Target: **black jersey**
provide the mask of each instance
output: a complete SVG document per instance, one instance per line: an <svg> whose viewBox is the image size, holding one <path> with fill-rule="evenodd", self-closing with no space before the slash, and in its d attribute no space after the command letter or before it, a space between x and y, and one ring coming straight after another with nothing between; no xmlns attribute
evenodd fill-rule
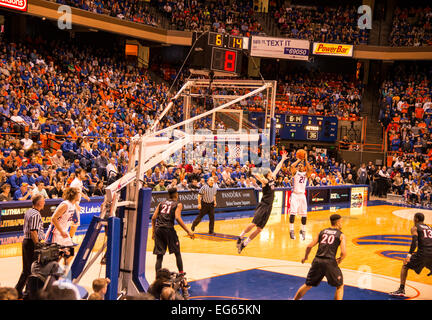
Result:
<svg viewBox="0 0 432 320"><path fill-rule="evenodd" d="M319 246L315 257L324 258L335 259L339 245L340 245L342 232L338 229L334 228L329 228L322 230L319 234L318 240Z"/></svg>
<svg viewBox="0 0 432 320"><path fill-rule="evenodd" d="M272 205L274 200L274 196L275 182L274 180L269 180L267 184L262 188L262 193L263 193L261 201L262 202L268 205Z"/></svg>
<svg viewBox="0 0 432 320"><path fill-rule="evenodd" d="M432 256L432 229L430 226L423 224L417 224L418 242L418 247L417 252L420 254L428 256Z"/></svg>
<svg viewBox="0 0 432 320"><path fill-rule="evenodd" d="M173 228L174 226L175 214L176 208L177 210L178 202L176 201L167 200L162 202L159 205L159 212L157 217L155 226L158 227L169 228Z"/></svg>

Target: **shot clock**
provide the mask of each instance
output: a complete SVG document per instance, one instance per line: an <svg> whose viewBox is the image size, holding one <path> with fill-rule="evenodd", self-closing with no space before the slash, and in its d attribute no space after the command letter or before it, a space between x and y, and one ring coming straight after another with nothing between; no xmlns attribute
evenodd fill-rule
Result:
<svg viewBox="0 0 432 320"><path fill-rule="evenodd" d="M237 74L241 73L242 54L241 50L243 50L244 42L244 38L230 35L226 34L221 34L217 33L209 32L208 39L208 44L211 48L210 70Z"/></svg>
<svg viewBox="0 0 432 320"><path fill-rule="evenodd" d="M236 73L236 74L240 73L241 67L241 54L243 53L234 50L230 50L221 48L214 47L212 48L211 65L210 69L216 71L226 72L231 73Z"/></svg>
<svg viewBox="0 0 432 320"><path fill-rule="evenodd" d="M249 38L212 32L208 32L206 36L205 34L196 46L203 48L195 54L197 63L194 63L195 66L220 72L233 74L233 75L241 73L243 55L242 50L249 50ZM196 39L199 35L194 33L193 39Z"/></svg>

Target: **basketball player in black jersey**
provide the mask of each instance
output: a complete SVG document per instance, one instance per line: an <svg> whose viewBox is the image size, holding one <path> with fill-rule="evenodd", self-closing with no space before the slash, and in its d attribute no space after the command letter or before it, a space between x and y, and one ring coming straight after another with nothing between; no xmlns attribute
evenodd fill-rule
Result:
<svg viewBox="0 0 432 320"><path fill-rule="evenodd" d="M186 231L189 237L194 238L193 232L188 229L181 217L182 203L178 202L178 195L176 187L168 190L169 199L158 204L152 217L152 229L153 231L152 238L155 242L153 253L157 255L156 266L156 273L162 266L163 257L166 252L167 246L170 254L174 253L176 258L176 263L180 274L183 273L183 264L180 250L180 246L178 237L174 227L174 220L176 220L181 227Z"/></svg>
<svg viewBox="0 0 432 320"><path fill-rule="evenodd" d="M319 244L317 252L307 276L305 284L298 290L293 300L299 300L313 287L319 285L325 275L329 285L336 287L334 300L342 300L343 296L343 275L338 265L339 265L346 256L346 239L344 235L341 231L342 225L342 221L341 216L337 214L333 214L330 218L331 223L331 227L323 230L315 237L311 243L307 246L305 256L301 261L303 263L307 260L311 250L318 242ZM336 259L337 250L339 246L341 247L340 257Z"/></svg>
<svg viewBox="0 0 432 320"><path fill-rule="evenodd" d="M282 166L287 159L287 153L283 153L281 160L273 172L269 171L265 176L258 174L254 174L257 179L261 182L262 188L262 198L256 209L252 222L245 228L238 238L237 242L238 254L248 245L248 243L252 240L260 233L265 226L268 220L271 213L274 199L274 192L276 177ZM257 229L246 239L242 242L242 237L253 229L253 227Z"/></svg>
<svg viewBox="0 0 432 320"><path fill-rule="evenodd" d="M430 269L431 271L428 275L432 275L432 232L432 228L424 223L424 214L419 212L414 215L414 225L411 229L412 241L409 253L403 263L400 276L400 286L398 290L390 293L390 295L404 297L405 295L405 285L409 269L413 270L418 274L420 274L424 267Z"/></svg>

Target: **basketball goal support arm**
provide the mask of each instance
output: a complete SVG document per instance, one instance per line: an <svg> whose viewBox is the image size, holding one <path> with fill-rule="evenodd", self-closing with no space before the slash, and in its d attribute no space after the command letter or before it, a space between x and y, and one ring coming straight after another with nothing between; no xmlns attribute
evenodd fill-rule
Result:
<svg viewBox="0 0 432 320"><path fill-rule="evenodd" d="M222 105L211 110L191 118L164 129L158 131L154 133L150 133L149 136L154 136L164 134L169 132L175 129L188 124L194 121L198 120L214 113L220 110L222 110L243 100L250 97L255 95L265 90L270 87L271 87L271 84L267 83L263 85L263 86L256 89L247 94L241 96L236 99L233 100Z"/></svg>
<svg viewBox="0 0 432 320"><path fill-rule="evenodd" d="M177 93L171 100L158 118L154 123L150 129L150 132L154 132L154 131L162 118L164 117L171 108L174 103L173 101L175 101L181 94L185 89L185 88L189 86L189 81L187 81Z"/></svg>

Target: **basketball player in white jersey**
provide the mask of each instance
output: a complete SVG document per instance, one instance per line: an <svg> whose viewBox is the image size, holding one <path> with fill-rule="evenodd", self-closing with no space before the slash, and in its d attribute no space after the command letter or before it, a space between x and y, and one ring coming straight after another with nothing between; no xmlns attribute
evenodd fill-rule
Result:
<svg viewBox="0 0 432 320"><path fill-rule="evenodd" d="M312 168L310 166L306 156L304 160L305 162L305 165L300 162L304 161L301 159L296 160L295 162L291 164L290 169L292 174L293 186L292 192L290 198L290 210L289 208L290 216L290 238L295 240L294 226L295 216L300 214L301 218L301 224L302 222L300 233L302 240L305 240L306 230L307 208L306 189L307 181L310 176L312 172Z"/></svg>
<svg viewBox="0 0 432 320"><path fill-rule="evenodd" d="M67 188L63 195L64 201L59 204L51 218L51 223L46 234L45 242L50 243L56 243L62 246L71 246L75 245L72 241L72 235L68 231L74 223L78 223L78 217L76 209L76 206L79 200L79 190L76 188ZM65 261L66 266L69 261Z"/></svg>
<svg viewBox="0 0 432 320"><path fill-rule="evenodd" d="M73 237L77 229L80 224L80 215L81 209L79 205L82 197L83 197L88 201L90 201L90 199L83 191L83 180L85 180L86 175L86 171L81 168L77 168L75 172L76 178L71 182L70 187L73 188L77 188L79 191L79 199L76 203L76 207L78 219L78 221L71 226L71 237Z"/></svg>

